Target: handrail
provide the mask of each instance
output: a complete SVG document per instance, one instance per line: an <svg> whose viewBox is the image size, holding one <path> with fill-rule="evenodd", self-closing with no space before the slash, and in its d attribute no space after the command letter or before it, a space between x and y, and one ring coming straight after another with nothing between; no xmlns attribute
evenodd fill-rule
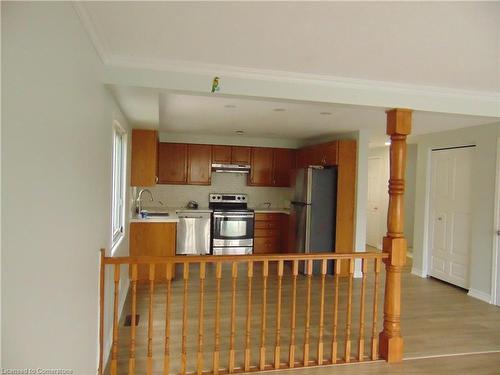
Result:
<svg viewBox="0 0 500 375"><path fill-rule="evenodd" d="M246 262L251 261L255 262L268 261L286 261L327 260L358 259L385 259L389 257L389 254L384 252L377 253L373 252L355 252L351 253L321 253L299 254L277 254L255 255L216 255L194 256L136 256L114 257L103 257L104 264L164 264L171 263L175 264L194 263L207 262L205 263L226 262Z"/></svg>

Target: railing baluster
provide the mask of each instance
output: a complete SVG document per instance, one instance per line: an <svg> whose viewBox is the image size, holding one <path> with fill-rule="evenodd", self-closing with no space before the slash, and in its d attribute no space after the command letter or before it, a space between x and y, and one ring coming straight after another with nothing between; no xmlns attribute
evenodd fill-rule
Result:
<svg viewBox="0 0 500 375"><path fill-rule="evenodd" d="M303 356L303 363L304 367L309 366L309 349L310 327L310 312L311 308L310 304L311 300L311 288L312 274L313 260L306 260L306 271L307 285L306 300L305 323L304 343Z"/></svg>
<svg viewBox="0 0 500 375"><path fill-rule="evenodd" d="M197 374L201 375L203 370L203 350L204 328L204 291L206 271L206 266L205 262L201 262L199 267L199 280L200 284L199 303L199 313L198 336L198 342L197 365Z"/></svg>
<svg viewBox="0 0 500 375"><path fill-rule="evenodd" d="M319 321L318 344L317 349L317 357L318 365L323 365L323 353L324 347L323 349L324 314L324 310L325 288L325 281L327 269L327 260L323 259L321 263L321 286L320 290Z"/></svg>
<svg viewBox="0 0 500 375"><path fill-rule="evenodd" d="M380 258L376 258L374 264L374 286L373 309L372 334L371 342L372 340L371 351L371 360L378 360L378 344L377 323L378 301L378 292L380 281L380 274L382 261Z"/></svg>
<svg viewBox="0 0 500 375"><path fill-rule="evenodd" d="M298 261L294 259L292 269L292 295L291 318L291 322L289 354L289 367L294 369L295 363L295 342L296 320L296 303L297 285L298 265Z"/></svg>
<svg viewBox="0 0 500 375"><path fill-rule="evenodd" d="M331 357L332 357L331 361L334 365L337 361L337 353L338 349L337 336L338 312L339 298L339 279L342 267L342 262L340 258L334 262L334 296L333 313L332 342Z"/></svg>
<svg viewBox="0 0 500 375"><path fill-rule="evenodd" d="M169 347L170 339L170 320L171 298L171 285L173 274L173 270L174 264L170 263L166 263L166 280L167 284L166 289L166 301L165 324L165 337L164 360L164 372L163 370L164 375L169 375L170 361L170 345Z"/></svg>
<svg viewBox="0 0 500 375"><path fill-rule="evenodd" d="M251 325L252 303L252 291L253 269L253 262L249 260L248 264L247 277L248 275L247 296L247 314L246 321L245 344L244 369L245 373L250 371L250 365L251 351L250 347L251 331Z"/></svg>
<svg viewBox="0 0 500 375"><path fill-rule="evenodd" d="M147 356L147 375L151 375L153 371L152 372L153 366L153 313L154 291L155 269L155 264L150 262L149 267L149 299L148 322L148 333Z"/></svg>
<svg viewBox="0 0 500 375"><path fill-rule="evenodd" d="M217 261L216 266L216 295L215 318L215 341L213 357L213 373L216 375L219 373L220 346L220 289L222 272L221 263Z"/></svg>
<svg viewBox="0 0 500 375"><path fill-rule="evenodd" d="M288 364L281 362L282 321L283 307L291 303L288 367L293 368L299 363L305 367L330 363L325 354L325 295L329 262L334 261L334 285L331 354L331 363L374 360L379 359L379 337L377 333L378 306L382 261L389 257L385 254L366 253L360 254L353 253L332 256L312 255L286 257L277 255L248 257L208 257L197 259L191 257L181 260L132 257L112 258L103 256L103 266L112 265L114 269L113 325L110 359L110 375L118 375L119 304L120 296L120 264L129 264L131 324L128 348L128 375L137 374L137 336L140 328L136 327L138 308L138 285L141 266L148 270L148 308L146 374L153 375L154 312L156 264L166 264L165 339L163 375L170 375L170 347L171 335L172 293L174 260L183 264L183 289L183 299L181 332L176 334L181 340L180 374L204 375L204 361L206 297L206 265L215 263L215 339L212 374L244 372L259 370L280 369ZM189 372L187 358L188 338L189 316L189 276L191 263L199 265L199 294L198 317L198 335L196 354L196 370ZM251 363L252 302L254 267L254 262L262 262L262 290L261 309L259 359L255 368ZM244 362L240 369L236 362L237 338L236 334L238 313L238 265L240 261L247 262L246 324L245 329ZM222 295L222 262L231 262L231 294L228 343L228 367L222 370L220 364L221 325L222 303L229 303L229 293ZM299 265L305 264L305 285L300 290L305 300L304 320L303 358L296 363L296 330L301 328L301 322L297 327L297 289ZM371 328L369 322L365 322L365 315L369 315L367 296L369 285L370 259L374 260L374 289ZM339 324L339 310L342 306L341 314L346 313L344 354L338 355L338 329L344 329ZM283 292L284 265L288 261L292 262L290 302L287 291ZM361 259L360 298L354 296L354 271L357 259ZM274 284L268 296L269 262L276 262L276 297L274 300ZM268 300L271 296L276 310L272 311L275 328L268 333ZM274 334L274 357L266 364L266 340ZM342 268L348 268L347 291L345 309L340 291L343 287ZM313 280L314 264L315 260L321 263L318 283ZM353 327L353 315L359 304L359 326ZM369 329L371 329L371 353L366 348ZM316 306L318 310L317 345L314 336L316 332ZM317 352L311 356L311 344ZM320 293L312 295L313 287ZM357 353L354 347L357 343Z"/></svg>
<svg viewBox="0 0 500 375"><path fill-rule="evenodd" d="M110 369L111 375L116 375L117 371L117 364L118 342L118 330L119 320L118 316L119 302L119 292L120 270L120 264L115 264L114 271L114 307L113 314L112 343L111 360L111 364Z"/></svg>
<svg viewBox="0 0 500 375"><path fill-rule="evenodd" d="M358 353L358 361L363 361L364 357L364 350L365 338L364 340L365 334L364 335L365 326L364 318L365 312L365 299L366 279L366 275L368 271L368 259L362 259L362 276L361 285L360 308L360 323L359 330Z"/></svg>
<svg viewBox="0 0 500 375"><path fill-rule="evenodd" d="M351 333L352 311L352 293L353 285L354 263L354 259L349 259L348 262L349 267L348 286L348 298L347 303L346 322L345 345L345 361L346 363L350 362L351 352Z"/></svg>
<svg viewBox="0 0 500 375"><path fill-rule="evenodd" d="M187 361L187 341L188 319L188 295L189 273L189 263L183 263L183 283L184 281L183 290L183 307L182 330L181 355L181 374L183 375L186 373Z"/></svg>
<svg viewBox="0 0 500 375"><path fill-rule="evenodd" d="M267 289L268 267L268 261L264 259L263 264L262 276L263 278L262 305L261 330L260 346L259 367L260 371L264 370L265 366L266 348L265 349L266 331L266 326L267 304Z"/></svg>
<svg viewBox="0 0 500 375"><path fill-rule="evenodd" d="M282 285L283 269L284 269L283 265L283 261L278 261L277 266L277 292L276 323L276 334L275 343L274 364L274 368L279 370L280 366L280 350L281 328L281 315L282 293Z"/></svg>
<svg viewBox="0 0 500 375"><path fill-rule="evenodd" d="M129 265L130 269L131 281L131 318L130 343L129 366L129 375L133 375L135 374L136 340L136 302L137 280L137 264Z"/></svg>
<svg viewBox="0 0 500 375"><path fill-rule="evenodd" d="M98 375L103 375L104 371L103 365L104 345L104 320L105 308L104 304L105 298L105 273L106 269L105 256L105 249L100 249L100 277L99 310L99 354L98 371Z"/></svg>
<svg viewBox="0 0 500 375"><path fill-rule="evenodd" d="M229 352L229 362L228 369L229 373L233 373L235 364L235 356L234 343L235 339L236 317L236 294L237 272L238 270L236 262L232 262L232 284L231 317L230 329Z"/></svg>

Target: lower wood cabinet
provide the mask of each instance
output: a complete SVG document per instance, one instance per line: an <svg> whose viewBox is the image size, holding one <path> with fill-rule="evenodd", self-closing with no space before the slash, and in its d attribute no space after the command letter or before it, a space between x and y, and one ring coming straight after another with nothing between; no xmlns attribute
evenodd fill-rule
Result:
<svg viewBox="0 0 500 375"><path fill-rule="evenodd" d="M281 213L256 213L255 218L254 241L254 254L260 254L283 253L289 252L288 245L288 240L287 236L288 232L288 215Z"/></svg>
<svg viewBox="0 0 500 375"><path fill-rule="evenodd" d="M130 224L130 256L175 256L176 248L176 223L163 223L159 222L153 223L143 223L135 222ZM138 265L138 281L147 281L149 278L149 265ZM164 266L157 265L155 271L155 280L166 280L166 271Z"/></svg>

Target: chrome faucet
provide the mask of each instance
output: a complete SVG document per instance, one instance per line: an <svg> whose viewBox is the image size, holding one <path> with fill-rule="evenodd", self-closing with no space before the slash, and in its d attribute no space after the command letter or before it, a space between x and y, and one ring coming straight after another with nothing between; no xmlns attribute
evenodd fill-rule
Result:
<svg viewBox="0 0 500 375"><path fill-rule="evenodd" d="M150 197L150 201L153 202L154 200L152 192L148 189L143 189L139 191L138 196L136 202L136 210L139 215L141 214L142 208L142 196L145 192L149 193Z"/></svg>

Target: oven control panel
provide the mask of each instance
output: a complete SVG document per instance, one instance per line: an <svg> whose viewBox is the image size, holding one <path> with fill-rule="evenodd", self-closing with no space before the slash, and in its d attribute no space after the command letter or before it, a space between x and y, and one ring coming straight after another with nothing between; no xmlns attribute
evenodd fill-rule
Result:
<svg viewBox="0 0 500 375"><path fill-rule="evenodd" d="M212 203L247 203L248 197L247 199L247 194L241 194L221 193L212 193L214 194L209 194L209 202Z"/></svg>

